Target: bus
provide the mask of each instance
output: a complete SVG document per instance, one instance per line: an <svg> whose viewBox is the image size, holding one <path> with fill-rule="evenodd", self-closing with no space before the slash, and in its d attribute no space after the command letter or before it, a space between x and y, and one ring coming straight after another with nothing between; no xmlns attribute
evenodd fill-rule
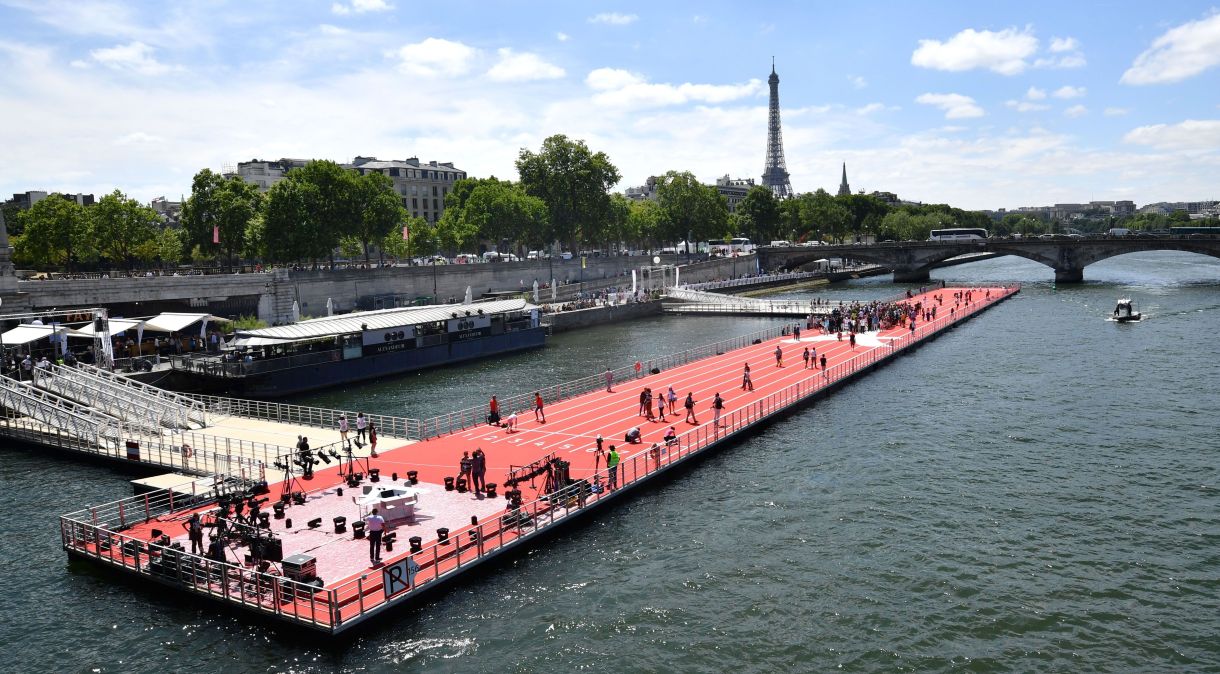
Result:
<svg viewBox="0 0 1220 674"><path fill-rule="evenodd" d="M712 254L717 254L725 256L748 254L754 252L756 247L749 238L741 237L735 237L727 241L721 240L714 240L707 242L707 246Z"/></svg>
<svg viewBox="0 0 1220 674"><path fill-rule="evenodd" d="M988 233L986 229L976 228L953 228L933 230L930 232L929 241L952 241L975 240L982 240L988 238Z"/></svg>
<svg viewBox="0 0 1220 674"><path fill-rule="evenodd" d="M1205 227L1201 226L1197 227L1182 226L1180 227L1171 227L1169 231L1172 236L1204 235L1207 236L1220 236L1220 227Z"/></svg>

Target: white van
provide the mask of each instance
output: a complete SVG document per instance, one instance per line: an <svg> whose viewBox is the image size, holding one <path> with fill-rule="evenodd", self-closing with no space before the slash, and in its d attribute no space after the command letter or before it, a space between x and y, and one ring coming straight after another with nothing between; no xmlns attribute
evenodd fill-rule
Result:
<svg viewBox="0 0 1220 674"><path fill-rule="evenodd" d="M1110 228L1107 233L1109 236L1114 237L1128 236L1132 232L1127 228Z"/></svg>

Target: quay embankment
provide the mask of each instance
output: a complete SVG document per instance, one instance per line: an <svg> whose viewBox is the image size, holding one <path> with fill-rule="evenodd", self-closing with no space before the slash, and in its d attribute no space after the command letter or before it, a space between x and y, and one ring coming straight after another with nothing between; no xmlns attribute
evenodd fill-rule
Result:
<svg viewBox="0 0 1220 674"><path fill-rule="evenodd" d="M683 467L828 393L1017 293L1018 287L937 288L896 303L937 307L936 317L854 335L805 331L799 337L780 327L643 363L634 379L617 377L592 391L585 382L565 397L562 386L544 390L558 394L536 415L529 394L505 398L500 414L517 419L515 430L487 424L481 413L452 416L446 433L356 463L364 481L346 479L335 466L315 471L312 481L288 474L286 484L271 485L271 498L286 492L285 518L269 519L265 535L278 539L284 557L307 552L315 577L303 578L282 565L246 558L239 544L223 553L223 561L186 553L184 524L193 512L215 513L215 504L173 502L163 491L66 514L60 519L63 549L70 555L122 570L138 582L161 584L324 634L337 634L367 622L383 612L413 602L499 556L531 546L540 538L665 475L680 477ZM360 514L350 494L389 486L417 489L416 519L401 521L389 529L398 539L381 564L368 565L365 540L331 523L333 516L358 523ZM463 451L484 450L488 477L500 490L476 493L448 489ZM649 386L653 397L673 389L678 401L664 421L641 417L641 390ZM621 449L613 472L607 466L609 444ZM802 357L806 348L817 353L815 367L808 367ZM641 442L625 442L624 433L638 427ZM682 404L688 394L696 402L691 415ZM752 368L748 386L741 381L746 363ZM376 468L381 482L371 483L367 476ZM595 451L600 436L608 452Z"/></svg>

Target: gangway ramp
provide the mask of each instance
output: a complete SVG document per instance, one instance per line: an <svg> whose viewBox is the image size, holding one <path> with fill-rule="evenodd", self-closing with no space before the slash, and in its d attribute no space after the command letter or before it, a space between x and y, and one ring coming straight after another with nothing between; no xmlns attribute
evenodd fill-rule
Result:
<svg viewBox="0 0 1220 674"><path fill-rule="evenodd" d="M181 411L183 418L177 421L174 427L185 429L200 429L207 426L206 406L203 402L120 375L86 364L78 364L74 369L80 375L102 383L127 396L136 396L149 401L157 400L168 408Z"/></svg>
<svg viewBox="0 0 1220 674"><path fill-rule="evenodd" d="M122 420L128 427L141 429L150 434L161 434L164 430L188 428L185 408L164 401L110 385L104 380L92 378L83 372L70 367L51 365L47 370L36 372L35 385L62 397Z"/></svg>
<svg viewBox="0 0 1220 674"><path fill-rule="evenodd" d="M120 442L127 434L118 419L33 386L26 382L19 382L6 377L0 377L0 406L21 417L26 424L40 430L59 431L100 446Z"/></svg>
<svg viewBox="0 0 1220 674"><path fill-rule="evenodd" d="M807 300L770 300L727 295L680 287L669 289L663 308L664 313L686 313L805 317L812 314L820 316L829 313L832 307Z"/></svg>

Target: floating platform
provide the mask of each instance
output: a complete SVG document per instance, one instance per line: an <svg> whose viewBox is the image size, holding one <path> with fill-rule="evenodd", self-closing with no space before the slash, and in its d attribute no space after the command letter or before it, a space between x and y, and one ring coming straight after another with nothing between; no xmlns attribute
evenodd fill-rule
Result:
<svg viewBox="0 0 1220 674"><path fill-rule="evenodd" d="M61 516L62 545L68 554L122 570L140 582L153 581L328 635L343 633L393 608L407 605L491 559L532 544L535 538L644 486L651 480L801 406L1018 292L1018 287L972 288L970 302L956 302L953 294L967 289L948 287L898 301L939 307L936 320L858 334L854 347L847 336L804 331L799 342L778 327L733 341L735 347L708 348L709 356L604 389L548 403L537 418L533 409L501 410L504 417L517 412L516 430L482 424L408 445L382 443L379 456L343 458L332 465L319 463L309 479L285 464L284 479L252 497L247 485L217 485L208 504L182 503L174 487ZM185 525L195 512L213 526L220 516L230 533L220 537L225 547L210 559L192 553ZM381 562L371 564L369 546L358 524L374 502L393 506ZM459 459L477 448L486 453L488 491L458 490ZM650 421L639 414L642 388L651 387L653 396L672 387L678 397L678 411ZM596 447L599 434L607 447L617 445L622 460L612 476ZM801 355L806 348L817 351L819 368L806 368ZM696 402L694 418L689 420L681 404L689 392ZM753 389L742 390L744 364L751 366ZM638 426L640 443L624 442L624 433ZM717 393L725 400L719 416L710 408Z"/></svg>

